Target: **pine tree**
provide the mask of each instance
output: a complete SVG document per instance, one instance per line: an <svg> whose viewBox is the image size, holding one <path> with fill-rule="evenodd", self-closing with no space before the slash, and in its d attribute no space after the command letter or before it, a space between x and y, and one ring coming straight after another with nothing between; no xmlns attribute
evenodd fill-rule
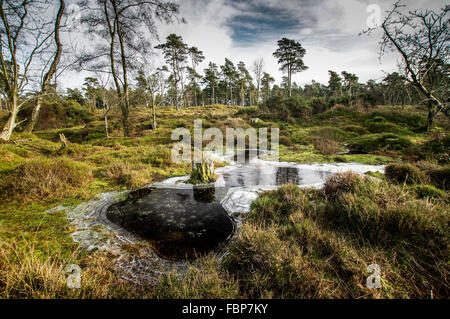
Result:
<svg viewBox="0 0 450 319"><path fill-rule="evenodd" d="M221 71L225 79L228 84L228 87L230 91L230 102L229 104L233 105L233 88L237 76L237 72L235 67L232 61L226 58L225 59L225 64L221 67Z"/></svg>
<svg viewBox="0 0 450 319"><path fill-rule="evenodd" d="M171 34L166 38L166 42L155 47L155 48L160 49L163 51L166 61L170 68L172 73L171 78L173 84L174 94L174 100L175 106L178 111L179 107L179 83L182 81L181 74L183 66L187 59L187 56L189 52L188 46L183 42L182 37L175 34Z"/></svg>
<svg viewBox="0 0 450 319"><path fill-rule="evenodd" d="M332 96L336 97L337 96L342 94L342 80L338 73L330 70L327 72L330 74L330 78L328 82L328 88Z"/></svg>
<svg viewBox="0 0 450 319"><path fill-rule="evenodd" d="M204 76L203 81L207 86L210 92L210 94L211 104L215 104L215 88L217 87L218 79L219 74L217 65L214 63L210 62L208 68L204 70Z"/></svg>
<svg viewBox="0 0 450 319"><path fill-rule="evenodd" d="M308 67L304 65L303 58L306 52L306 51L299 42L287 38L283 38L278 41L278 48L273 54L274 57L278 58L278 63L281 65L280 70L287 73L288 96L291 97L291 89L292 75L296 73L301 72L308 69Z"/></svg>

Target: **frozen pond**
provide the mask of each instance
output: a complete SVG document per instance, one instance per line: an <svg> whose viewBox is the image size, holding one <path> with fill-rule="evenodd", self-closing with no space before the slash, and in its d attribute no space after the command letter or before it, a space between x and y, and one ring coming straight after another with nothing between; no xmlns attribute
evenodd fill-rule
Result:
<svg viewBox="0 0 450 319"><path fill-rule="evenodd" d="M95 198L76 207L57 207L52 210L66 210L68 219L76 230L71 237L87 250L106 250L119 257L116 262L125 279L138 283L144 280L153 281L162 273L172 270L182 273L187 269L186 258L193 258L208 251L220 249L234 233L235 227L239 227L243 217L250 209L251 203L264 191L276 189L280 185L292 183L302 187L320 188L328 176L338 172L352 171L361 174L371 171L376 172L384 172L384 165L367 165L355 163L317 164L299 164L266 160L264 155L260 158L251 152L245 151L245 161L237 162L234 156L219 156L211 152L207 152L208 157L229 163L215 170L217 181L207 187L200 188L186 183L188 176L174 177L158 183L152 184L135 191L114 192L100 194ZM138 247L137 251L128 249L132 246Z"/></svg>
<svg viewBox="0 0 450 319"><path fill-rule="evenodd" d="M228 162L230 164L223 167L217 168L214 172L219 176L214 186L221 191L222 197L219 197L222 205L229 214L238 213L245 213L249 211L251 202L257 198L259 193L264 191L276 189L278 186L289 183L298 185L300 187L307 187L322 188L327 177L339 172L344 172L351 171L356 173L363 174L369 171L376 172L384 172L384 165L370 165L355 163L303 164L265 160L245 150L245 161L237 161L236 156L219 156L212 152L205 152L210 157L217 160ZM184 183L189 178L185 176L183 177L177 177L168 179L160 183L154 184L160 187L192 187Z"/></svg>

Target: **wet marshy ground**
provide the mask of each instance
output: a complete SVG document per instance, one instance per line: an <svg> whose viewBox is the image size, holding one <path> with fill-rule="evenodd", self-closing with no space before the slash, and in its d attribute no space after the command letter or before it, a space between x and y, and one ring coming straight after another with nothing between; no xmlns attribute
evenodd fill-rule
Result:
<svg viewBox="0 0 450 319"><path fill-rule="evenodd" d="M234 230L234 223L220 204L216 188L212 187L196 187L192 189L160 188L145 188L129 193L127 198L123 201L112 205L107 209L106 216L111 222L149 241L159 255L164 258L174 260L187 258L191 259L217 248L229 239Z"/></svg>

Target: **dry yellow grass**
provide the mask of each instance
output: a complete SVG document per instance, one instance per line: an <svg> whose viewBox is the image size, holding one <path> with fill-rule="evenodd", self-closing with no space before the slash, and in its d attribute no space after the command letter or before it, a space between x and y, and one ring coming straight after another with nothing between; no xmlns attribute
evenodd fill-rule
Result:
<svg viewBox="0 0 450 319"><path fill-rule="evenodd" d="M121 281L114 267L114 257L105 253L97 253L81 259L78 251L74 251L71 256L63 258L58 254L44 256L31 242L26 245L22 242L7 243L3 241L0 244L0 298L31 298L35 299L64 298L130 298L138 296L133 286L125 282ZM68 288L67 283L68 274L66 270L69 264L80 264L81 270L81 288Z"/></svg>

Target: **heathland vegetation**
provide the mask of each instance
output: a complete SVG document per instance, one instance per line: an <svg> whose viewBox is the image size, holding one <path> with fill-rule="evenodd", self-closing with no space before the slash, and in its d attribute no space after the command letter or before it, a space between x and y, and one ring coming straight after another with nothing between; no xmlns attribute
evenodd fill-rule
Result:
<svg viewBox="0 0 450 319"><path fill-rule="evenodd" d="M307 52L298 41L282 38L274 54L286 76L279 85L264 69L264 60L256 59L249 71L244 63L226 59L221 66L211 62L201 75L198 66L206 59L198 48L185 44L180 36L172 34L154 48L163 54L166 64L148 71L138 63L138 54L145 55L149 40L131 31L146 26L144 19L159 18L166 22L178 19L178 5L157 0L133 6L140 1L96 1L81 21L97 40L92 52L66 57L59 36L66 8L64 0L59 0L46 37L42 27L31 50L26 37L33 35L33 23L43 23L40 19L26 20L40 12L39 2L25 1L21 6L12 1L2 2L0 9L2 50L0 76L1 109L0 162L0 298L449 298L448 244L450 169L450 130L448 102L448 31L447 7L438 13L430 11L409 13L405 16L418 33L410 38L396 28L398 4L384 22L383 49L393 48L399 52L404 68L388 75L381 81L360 82L356 73L330 71L327 85L315 82L301 86L292 81L292 75L306 69L302 59ZM352 173L338 174L328 178L323 189L301 189L291 184L263 194L253 204L243 223L226 248L226 254L215 252L192 261L188 272L181 275L174 272L162 274L157 281L136 285L123 280L114 262L119 257L110 252L82 250L69 235L75 231L62 210L49 210L59 205L74 206L107 191L133 189L171 177L190 174L191 164L171 162L172 131L180 126L192 130L195 119L203 119L203 128L280 127L280 160L301 163L337 163L354 162L386 165L385 174L372 173L365 177ZM93 70L81 88L68 88L63 92L50 80L68 67ZM82 288L70 290L66 285L66 266L73 263L82 266ZM366 287L367 266L378 263L382 271L380 290ZM41 75L38 88L30 93L28 84L37 74Z"/></svg>

